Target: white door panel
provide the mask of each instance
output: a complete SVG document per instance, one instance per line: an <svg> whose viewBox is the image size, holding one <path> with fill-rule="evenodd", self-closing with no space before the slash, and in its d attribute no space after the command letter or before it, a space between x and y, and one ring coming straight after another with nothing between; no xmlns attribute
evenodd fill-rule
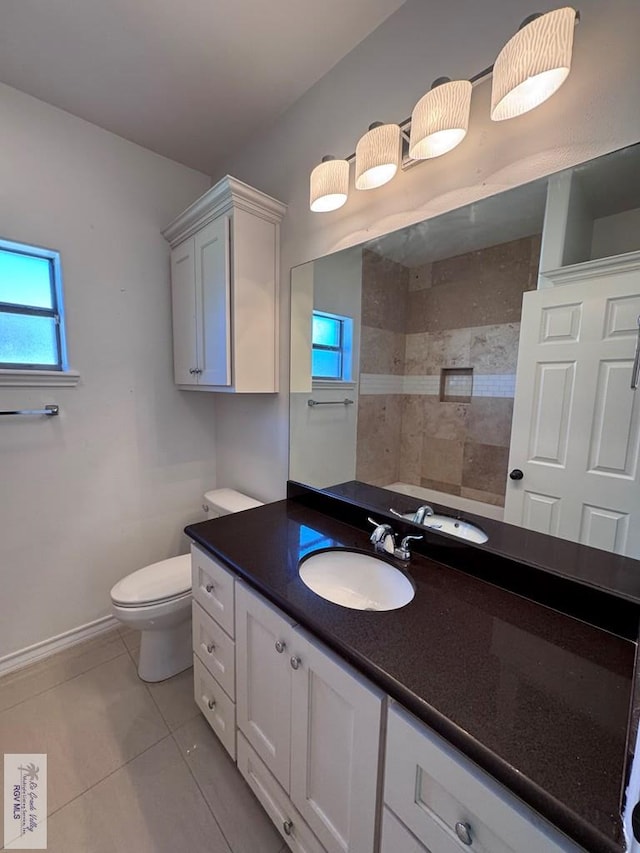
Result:
<svg viewBox="0 0 640 853"><path fill-rule="evenodd" d="M200 319L198 331L198 384L227 386L231 384L231 286L230 263L230 219L227 215L219 217L195 235L195 276L198 307L197 315Z"/></svg>
<svg viewBox="0 0 640 853"><path fill-rule="evenodd" d="M640 558L640 494L638 471L640 443L640 391L631 390L631 375L640 315L640 270L621 270L585 275L585 281L524 294L524 298L509 468L523 470L523 480L508 480L504 520L534 530Z"/></svg>
<svg viewBox="0 0 640 853"><path fill-rule="evenodd" d="M196 375L193 371L197 368L197 358L196 354L197 344L194 250L194 239L190 238L171 251L171 274L174 374L176 384L197 384Z"/></svg>

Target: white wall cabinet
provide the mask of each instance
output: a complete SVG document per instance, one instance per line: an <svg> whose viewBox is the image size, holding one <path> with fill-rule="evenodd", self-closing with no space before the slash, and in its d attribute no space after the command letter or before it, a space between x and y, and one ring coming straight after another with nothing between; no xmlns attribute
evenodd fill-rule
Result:
<svg viewBox="0 0 640 853"><path fill-rule="evenodd" d="M372 853L375 834L380 724L383 694L290 622L258 596L238 582L236 586L236 627L237 722L248 743L273 775L307 826L329 853Z"/></svg>
<svg viewBox="0 0 640 853"><path fill-rule="evenodd" d="M277 292L279 281L279 224L287 208L281 203L231 177L226 177L193 204L162 232L171 245L171 273L175 383L184 390L260 393L277 391Z"/></svg>

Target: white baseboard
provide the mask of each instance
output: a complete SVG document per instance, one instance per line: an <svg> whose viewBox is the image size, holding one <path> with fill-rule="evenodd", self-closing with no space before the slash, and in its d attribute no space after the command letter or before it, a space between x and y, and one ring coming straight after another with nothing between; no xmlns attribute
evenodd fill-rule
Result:
<svg viewBox="0 0 640 853"><path fill-rule="evenodd" d="M70 647L115 628L119 623L113 616L109 615L83 625L0 658L0 676L21 668Z"/></svg>

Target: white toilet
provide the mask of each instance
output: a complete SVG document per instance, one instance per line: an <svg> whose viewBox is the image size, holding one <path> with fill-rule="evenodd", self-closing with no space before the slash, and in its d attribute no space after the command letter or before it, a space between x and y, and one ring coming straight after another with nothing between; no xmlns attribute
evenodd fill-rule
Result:
<svg viewBox="0 0 640 853"><path fill-rule="evenodd" d="M154 563L130 574L115 584L111 591L112 613L122 623L142 632L138 668L140 679L149 682L162 681L190 667L192 663L191 608L191 556L187 554ZM211 518L261 506L260 502L231 489L220 489L208 492L203 496Z"/></svg>

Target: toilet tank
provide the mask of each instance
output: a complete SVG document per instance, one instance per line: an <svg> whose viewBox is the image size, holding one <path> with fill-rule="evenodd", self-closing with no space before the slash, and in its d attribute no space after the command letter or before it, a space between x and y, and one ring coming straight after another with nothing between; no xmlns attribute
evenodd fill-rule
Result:
<svg viewBox="0 0 640 853"><path fill-rule="evenodd" d="M264 505L260 502L233 489L224 488L210 491L204 494L204 501L209 509L210 517L218 517Z"/></svg>

